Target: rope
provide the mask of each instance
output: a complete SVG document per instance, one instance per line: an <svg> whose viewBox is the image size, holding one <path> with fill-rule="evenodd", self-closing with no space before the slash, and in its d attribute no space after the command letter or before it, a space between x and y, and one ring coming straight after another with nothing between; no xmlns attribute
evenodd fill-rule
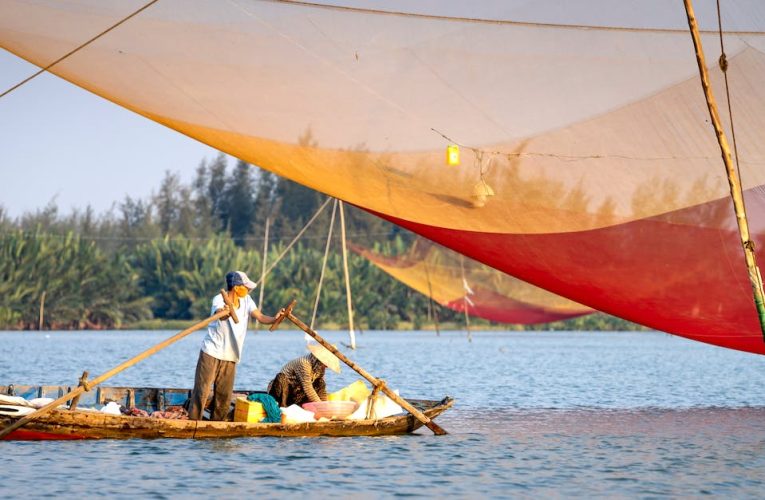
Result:
<svg viewBox="0 0 765 500"><path fill-rule="evenodd" d="M320 298L321 290L329 252L331 240L338 202L336 198L333 204L333 208L329 227L323 260L321 271L317 288L315 301L310 324L310 329L313 331ZM310 340L309 336L306 340Z"/></svg>
<svg viewBox="0 0 765 500"><path fill-rule="evenodd" d="M127 21L143 11L160 0L151 0L151 1L110 27L90 39L64 55L27 78L18 83L2 93L0 97L1 98L20 87L69 57L90 44Z"/></svg>
<svg viewBox="0 0 765 500"><path fill-rule="evenodd" d="M718 30L721 54L719 60L719 65L724 77L727 104L731 130L731 135L734 152L734 158L736 165L736 169L740 180L741 178L740 165L732 109L729 84L727 70L729 66L728 63L724 45L721 17L720 0L716 0L718 23ZM744 206L745 208L745 200L743 200Z"/></svg>
<svg viewBox="0 0 765 500"><path fill-rule="evenodd" d="M72 231L75 235L81 239L91 241L118 241L131 242L178 241L208 242L217 239L221 235L214 237L192 237L180 235L176 236L167 235L158 237L124 236L101 236L82 234L78 233L74 230L64 229L64 231ZM63 234L48 232L39 232L36 230L25 230L17 229L0 230L0 237L9 236L20 234L25 237L34 237L38 239L48 238L53 239L65 239L69 236ZM390 231L382 232L364 233L366 232L349 233L350 237L359 236L368 237L377 236L381 237L390 235ZM264 238L252 236L240 238L241 241L252 243L260 242ZM269 238L279 242L284 241L294 236L288 235L282 237L274 238ZM319 238L316 236L304 236L303 239L308 240L314 240Z"/></svg>
<svg viewBox="0 0 765 500"><path fill-rule="evenodd" d="M430 130L447 140L450 143L471 151L477 156L486 154L488 155L505 157L509 159L529 157L544 158L551 158L568 162L573 162L583 160L602 160L606 161L614 159L657 162L665 163L670 161L683 160L709 160L715 158L711 156L692 156L688 155L678 156L669 155L661 156L650 156L615 154L584 154L580 155L551 153L546 153L531 151L507 151L487 150L465 144L455 140L438 130L431 127ZM747 163L754 165L760 165L765 164L762 160L751 159Z"/></svg>
<svg viewBox="0 0 765 500"><path fill-rule="evenodd" d="M590 24L567 24L509 20L511 19L495 19L460 16L453 16L410 12L341 5L331 5L301 0L259 0L264 3L275 3L330 10L410 18L416 18L440 21L483 24L566 29L577 30L602 31L640 32L663 33L681 33L685 31L680 28L629 27L623 26L614 27ZM735 34L762 34L762 32L754 31L736 31ZM702 30L704 34L710 31Z"/></svg>
<svg viewBox="0 0 765 500"><path fill-rule="evenodd" d="M332 198L327 197L326 201L322 204L312 217L276 259L266 270L256 284L260 284L273 269L284 257L310 226L322 212Z"/></svg>

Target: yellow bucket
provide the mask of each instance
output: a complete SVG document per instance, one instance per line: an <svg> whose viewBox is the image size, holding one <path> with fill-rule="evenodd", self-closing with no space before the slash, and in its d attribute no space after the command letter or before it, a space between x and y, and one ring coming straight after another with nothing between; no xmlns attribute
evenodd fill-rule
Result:
<svg viewBox="0 0 765 500"><path fill-rule="evenodd" d="M258 402L248 401L246 398L238 397L235 402L234 421L239 422L259 422L265 418L266 414L262 404Z"/></svg>

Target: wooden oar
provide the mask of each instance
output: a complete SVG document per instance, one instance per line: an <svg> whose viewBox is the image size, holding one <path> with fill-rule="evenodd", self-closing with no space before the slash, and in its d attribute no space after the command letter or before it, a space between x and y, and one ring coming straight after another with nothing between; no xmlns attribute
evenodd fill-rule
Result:
<svg viewBox="0 0 765 500"><path fill-rule="evenodd" d="M348 358L299 319L291 313L297 301L293 300L289 305L282 310L283 312L271 326L271 332L277 328L284 318L288 319L292 322L299 328L312 337L320 344L331 352L339 359L371 383L375 387L382 391L394 401L405 409L437 435L445 435L449 433L439 426L428 417L387 387L384 381L376 378Z"/></svg>
<svg viewBox="0 0 765 500"><path fill-rule="evenodd" d="M97 385L179 340L217 320L230 315L233 322L238 323L238 318L226 292L221 290L224 301L229 307L218 312L206 319L197 323L151 348L132 358L94 379L85 383L68 393L34 412L27 415L0 431L0 439L33 420L46 414L63 404L89 390Z"/></svg>

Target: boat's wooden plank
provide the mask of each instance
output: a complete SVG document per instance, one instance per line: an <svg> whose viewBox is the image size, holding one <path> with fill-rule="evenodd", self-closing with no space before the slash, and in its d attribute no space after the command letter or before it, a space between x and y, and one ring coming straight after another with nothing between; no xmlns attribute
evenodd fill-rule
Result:
<svg viewBox="0 0 765 500"><path fill-rule="evenodd" d="M191 394L191 389L173 388L161 389L153 388L114 387L100 386L92 391L81 394L79 405L83 407L91 407L105 404L112 401L129 408L135 407L151 412L165 409L170 406L178 406L184 404ZM74 386L42 386L20 385L0 386L0 393L19 396L29 399L40 397L47 397L58 398L66 392L70 392ZM261 393L265 391L237 390L233 391L238 394L248 395L254 393Z"/></svg>
<svg viewBox="0 0 765 500"><path fill-rule="evenodd" d="M123 406L127 405L129 398L130 388L104 387L99 387L99 394L100 404L105 404L109 402L115 402Z"/></svg>
<svg viewBox="0 0 765 500"><path fill-rule="evenodd" d="M157 410L160 407L157 400L158 396L158 389L152 388L137 388L135 398L135 407L148 411L150 413Z"/></svg>
<svg viewBox="0 0 765 500"><path fill-rule="evenodd" d="M164 407L173 406L177 406L182 405L188 400L191 395L191 390L165 389L163 392Z"/></svg>

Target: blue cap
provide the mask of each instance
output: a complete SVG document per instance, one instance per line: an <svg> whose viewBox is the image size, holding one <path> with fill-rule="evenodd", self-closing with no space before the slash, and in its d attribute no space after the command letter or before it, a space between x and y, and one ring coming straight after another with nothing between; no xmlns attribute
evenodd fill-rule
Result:
<svg viewBox="0 0 765 500"><path fill-rule="evenodd" d="M238 271L233 271L228 273L227 273L225 278L227 286L229 289L237 285L242 285L246 287L250 290L254 289L258 285L251 281L244 272Z"/></svg>

